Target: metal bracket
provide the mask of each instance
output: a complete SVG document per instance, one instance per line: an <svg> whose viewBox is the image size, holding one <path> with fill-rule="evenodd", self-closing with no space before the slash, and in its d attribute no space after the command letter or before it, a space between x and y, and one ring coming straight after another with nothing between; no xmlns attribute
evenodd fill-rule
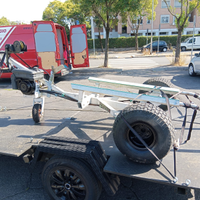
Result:
<svg viewBox="0 0 200 200"><path fill-rule="evenodd" d="M85 92L83 91L79 91L78 102L78 107L82 109L83 109L89 105L92 97L94 97L94 94L89 95L85 95Z"/></svg>

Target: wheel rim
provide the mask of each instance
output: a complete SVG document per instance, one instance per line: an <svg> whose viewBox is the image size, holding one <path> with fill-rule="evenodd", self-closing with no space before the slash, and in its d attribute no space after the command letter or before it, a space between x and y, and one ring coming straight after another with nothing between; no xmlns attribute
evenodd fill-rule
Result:
<svg viewBox="0 0 200 200"><path fill-rule="evenodd" d="M51 174L50 181L50 186L52 190L59 199L64 200L84 200L86 196L86 188L84 183L77 174L70 169L65 167L59 167Z"/></svg>
<svg viewBox="0 0 200 200"><path fill-rule="evenodd" d="M183 52L184 51L187 49L184 47L181 48Z"/></svg>
<svg viewBox="0 0 200 200"><path fill-rule="evenodd" d="M191 76L194 72L193 66L191 64L189 67L189 73Z"/></svg>
<svg viewBox="0 0 200 200"><path fill-rule="evenodd" d="M163 52L166 52L168 50L165 48L164 47Z"/></svg>
<svg viewBox="0 0 200 200"><path fill-rule="evenodd" d="M156 138L156 134L153 128L149 125L143 122L137 122L132 125L132 127L140 136L150 148L154 146ZM128 130L128 139L130 144L136 148L142 150L146 150L146 148L134 134L133 134L131 130Z"/></svg>

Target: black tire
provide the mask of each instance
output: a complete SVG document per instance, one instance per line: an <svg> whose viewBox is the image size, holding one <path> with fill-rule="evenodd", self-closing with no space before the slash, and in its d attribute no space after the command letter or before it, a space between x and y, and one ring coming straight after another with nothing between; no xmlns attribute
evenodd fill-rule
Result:
<svg viewBox="0 0 200 200"><path fill-rule="evenodd" d="M187 50L185 46L183 46L182 48L181 46L181 51L186 51Z"/></svg>
<svg viewBox="0 0 200 200"><path fill-rule="evenodd" d="M174 85L167 80L163 78L151 78L153 79L149 79L142 84L152 85L164 87L174 87ZM168 109L167 105L158 105L159 107L165 111L169 110ZM154 92L149 95L161 96L162 95L161 92L157 91ZM148 92L144 90L139 90L139 94L142 94ZM168 98L169 98L173 95L167 94Z"/></svg>
<svg viewBox="0 0 200 200"><path fill-rule="evenodd" d="M42 117L42 108L41 104L34 104L33 108L32 109L32 117L35 123L39 123L41 121Z"/></svg>
<svg viewBox="0 0 200 200"><path fill-rule="evenodd" d="M194 67L192 63L190 63L188 67L188 74L191 76L196 76L196 74L194 70Z"/></svg>
<svg viewBox="0 0 200 200"><path fill-rule="evenodd" d="M67 200L72 200L76 199L83 200L98 200L101 193L101 189L99 181L95 176L91 169L87 166L81 161L73 158L57 157L55 156L48 161L44 167L42 174L42 179L44 187L50 197L56 200L66 199Z"/></svg>
<svg viewBox="0 0 200 200"><path fill-rule="evenodd" d="M34 82L27 81L21 80L18 85L18 89L24 94L26 95L30 95L34 94L35 87Z"/></svg>
<svg viewBox="0 0 200 200"><path fill-rule="evenodd" d="M171 121L167 115L163 110L156 106L152 104L147 103L145 104L139 103L128 107L121 111L115 120L113 127L113 135L115 143L118 148L121 152L123 154L130 159L136 162L143 163L155 163L156 159L134 135L125 123L121 116L121 113L126 120L133 128L142 138L146 142L148 146L157 156L160 159L167 155L172 145L174 138L174 129L172 125Z"/></svg>

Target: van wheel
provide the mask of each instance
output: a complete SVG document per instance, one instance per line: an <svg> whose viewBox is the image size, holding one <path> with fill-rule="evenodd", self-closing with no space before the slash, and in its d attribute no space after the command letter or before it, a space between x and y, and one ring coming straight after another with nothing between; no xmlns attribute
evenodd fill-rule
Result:
<svg viewBox="0 0 200 200"><path fill-rule="evenodd" d="M186 47L181 47L181 51L186 51Z"/></svg>
<svg viewBox="0 0 200 200"><path fill-rule="evenodd" d="M42 117L42 108L41 104L34 104L33 108L32 109L32 117L35 123L39 123L41 121Z"/></svg>
<svg viewBox="0 0 200 200"><path fill-rule="evenodd" d="M189 64L188 69L188 74L191 76L195 76L197 74L194 72L194 68L193 64Z"/></svg>
<svg viewBox="0 0 200 200"><path fill-rule="evenodd" d="M22 93L26 95L30 95L34 94L35 86L34 82L27 81L21 80L20 82L19 80L18 87L18 88Z"/></svg>
<svg viewBox="0 0 200 200"><path fill-rule="evenodd" d="M165 47L161 50L164 52L168 51L167 50L167 48Z"/></svg>
<svg viewBox="0 0 200 200"><path fill-rule="evenodd" d="M152 163L158 161L146 148L140 141L132 132L126 124L121 116L122 115L130 125L142 138L146 143L151 150L156 154L159 159L161 159L168 153L172 146L174 138L174 133L175 131L172 125L171 121L165 112L161 109L152 104L146 103L147 104L138 103L140 104L135 104L128 107L121 111L115 120L113 127L113 135L115 143L118 148L121 152L123 154L128 158L136 162L143 163Z"/></svg>
<svg viewBox="0 0 200 200"><path fill-rule="evenodd" d="M167 80L163 78L151 78L153 79L149 79L142 84L152 85L164 87L173 87L173 84L172 84ZM154 91L149 95L157 96L161 96L161 92L157 90L155 91ZM167 105L156 105L158 106L165 111L169 110L168 109ZM139 90L139 94L145 93L148 91L143 90ZM169 98L173 95L167 94L168 98Z"/></svg>
<svg viewBox="0 0 200 200"><path fill-rule="evenodd" d="M44 167L42 174L42 181L45 189L51 198L58 200L64 199L69 200L98 200L101 192L101 186L99 182L93 173L91 169L90 169L81 161L74 158L59 157L55 156L48 161Z"/></svg>

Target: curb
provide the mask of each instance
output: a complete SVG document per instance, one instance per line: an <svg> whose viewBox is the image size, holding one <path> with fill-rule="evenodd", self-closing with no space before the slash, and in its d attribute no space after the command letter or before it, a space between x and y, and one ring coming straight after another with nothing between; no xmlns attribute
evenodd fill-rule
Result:
<svg viewBox="0 0 200 200"><path fill-rule="evenodd" d="M155 57L175 57L175 56L170 54L166 54L164 55L139 55L125 56L113 56L108 58L111 59L128 59L141 58L145 58L152 57L150 58ZM99 57L101 56L94 58L90 57L89 59L95 59L93 60L98 59L104 59L104 57ZM184 54L186 55L182 55L188 57L192 55Z"/></svg>
<svg viewBox="0 0 200 200"><path fill-rule="evenodd" d="M122 71L122 69L108 68L92 68L88 69L83 69L73 70L71 71L73 75L74 74L81 74L96 73L121 73Z"/></svg>

